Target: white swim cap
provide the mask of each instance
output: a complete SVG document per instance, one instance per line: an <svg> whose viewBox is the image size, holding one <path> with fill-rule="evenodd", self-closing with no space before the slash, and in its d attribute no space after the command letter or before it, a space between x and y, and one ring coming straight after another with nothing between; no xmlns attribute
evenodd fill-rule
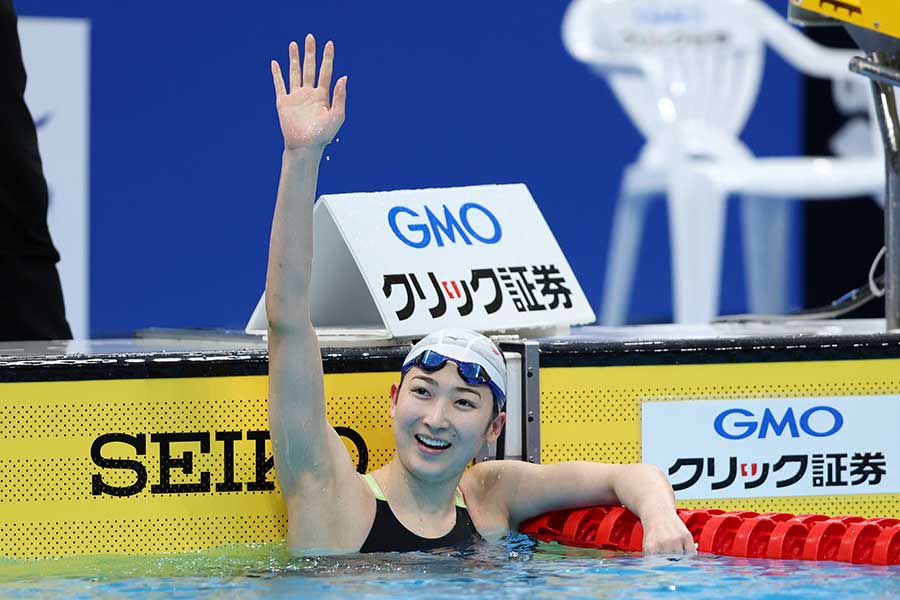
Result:
<svg viewBox="0 0 900 600"><path fill-rule="evenodd" d="M498 407L502 410L505 400L507 389L507 371L504 357L494 342L484 335L471 330L446 328L439 330L428 335L415 344L404 360L404 367L426 352L431 351L458 362L473 363L482 367L489 377L492 383L498 388L500 395L494 394Z"/></svg>

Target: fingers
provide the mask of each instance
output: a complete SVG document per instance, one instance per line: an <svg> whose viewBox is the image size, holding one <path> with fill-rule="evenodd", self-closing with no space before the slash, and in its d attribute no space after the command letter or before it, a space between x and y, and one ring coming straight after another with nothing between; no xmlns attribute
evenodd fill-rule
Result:
<svg viewBox="0 0 900 600"><path fill-rule="evenodd" d="M299 49L296 42L292 41L289 46L289 56L290 60L289 73L289 81L290 89L292 92L300 88L302 84L300 72Z"/></svg>
<svg viewBox="0 0 900 600"><path fill-rule="evenodd" d="M667 539L659 539L645 540L643 547L643 552L645 555L656 554L696 554L698 546L693 540L689 533L684 536L680 536Z"/></svg>
<svg viewBox="0 0 900 600"><path fill-rule="evenodd" d="M271 68L276 96L276 100L286 95L286 90L285 85L281 71L280 66L277 61L273 60L271 62Z"/></svg>
<svg viewBox="0 0 900 600"><path fill-rule="evenodd" d="M348 77L343 75L337 82L335 86L332 104L332 110L343 116L345 112L346 97L346 93Z"/></svg>
<svg viewBox="0 0 900 600"><path fill-rule="evenodd" d="M695 543L692 536L688 533L681 538L678 544L681 552L685 554L692 555L697 553L698 544Z"/></svg>
<svg viewBox="0 0 900 600"><path fill-rule="evenodd" d="M333 41L328 41L324 47L322 63L320 69L317 87L322 88L327 95L330 90L333 67L334 49Z"/></svg>
<svg viewBox="0 0 900 600"><path fill-rule="evenodd" d="M315 87L316 50L315 43L315 37L311 34L307 34L305 40L305 44L303 62L303 83L310 88Z"/></svg>
<svg viewBox="0 0 900 600"><path fill-rule="evenodd" d="M304 50L301 71L301 64L299 48L297 42L291 42L289 46L289 72L288 85L291 93L303 87L318 88L325 91L326 97L330 89L333 70L334 54L334 45L332 41L327 42L324 49L322 63L319 74L319 79L317 87L315 80L316 58L315 37L309 33L304 40ZM338 82L334 91L333 108L338 108L342 114L345 107L347 77L343 76ZM277 98L287 94L287 89L279 65L276 61L272 61L272 72Z"/></svg>

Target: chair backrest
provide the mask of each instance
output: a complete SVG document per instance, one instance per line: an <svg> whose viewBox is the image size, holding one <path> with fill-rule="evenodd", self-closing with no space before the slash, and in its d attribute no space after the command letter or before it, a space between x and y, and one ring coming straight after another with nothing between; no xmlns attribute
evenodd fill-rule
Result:
<svg viewBox="0 0 900 600"><path fill-rule="evenodd" d="M838 113L848 120L829 141L829 148L834 155L841 157L856 157L868 155L876 155L883 160L883 144L878 124L870 80L861 75L852 75L832 81L832 99Z"/></svg>
<svg viewBox="0 0 900 600"><path fill-rule="evenodd" d="M567 10L563 23L563 41L572 55L602 72L625 110L644 136L649 139L677 129L702 146L703 135L737 137L747 120L758 95L764 60L765 38L741 16L748 0L574 0Z"/></svg>

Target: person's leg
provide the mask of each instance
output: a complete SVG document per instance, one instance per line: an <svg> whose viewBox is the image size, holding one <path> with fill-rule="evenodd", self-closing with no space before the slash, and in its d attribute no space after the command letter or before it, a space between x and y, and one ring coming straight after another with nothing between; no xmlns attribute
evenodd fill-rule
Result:
<svg viewBox="0 0 900 600"><path fill-rule="evenodd" d="M59 278L54 262L43 258L24 257L12 255L0 255L0 329L0 341L71 339L72 335L65 317L63 297Z"/></svg>
<svg viewBox="0 0 900 600"><path fill-rule="evenodd" d="M52 242L47 224L48 194L39 152L35 125L24 99L26 76L22 60L15 13L11 0L0 0L0 340L53 339L71 339L71 331L66 321L60 280L55 266L59 256Z"/></svg>

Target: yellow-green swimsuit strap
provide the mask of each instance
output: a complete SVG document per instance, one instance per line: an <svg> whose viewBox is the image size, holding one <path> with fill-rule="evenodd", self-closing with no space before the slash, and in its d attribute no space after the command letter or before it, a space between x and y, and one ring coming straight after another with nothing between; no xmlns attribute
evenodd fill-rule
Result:
<svg viewBox="0 0 900 600"><path fill-rule="evenodd" d="M363 474L363 479L366 481L373 493L376 499L386 501L386 497L384 496L383 492L374 477L371 473Z"/></svg>
<svg viewBox="0 0 900 600"><path fill-rule="evenodd" d="M369 486L373 493L376 499L380 500L387 501L382 490L372 474L368 473L362 476ZM455 506L466 509L467 507L461 491L458 488L455 494Z"/></svg>

